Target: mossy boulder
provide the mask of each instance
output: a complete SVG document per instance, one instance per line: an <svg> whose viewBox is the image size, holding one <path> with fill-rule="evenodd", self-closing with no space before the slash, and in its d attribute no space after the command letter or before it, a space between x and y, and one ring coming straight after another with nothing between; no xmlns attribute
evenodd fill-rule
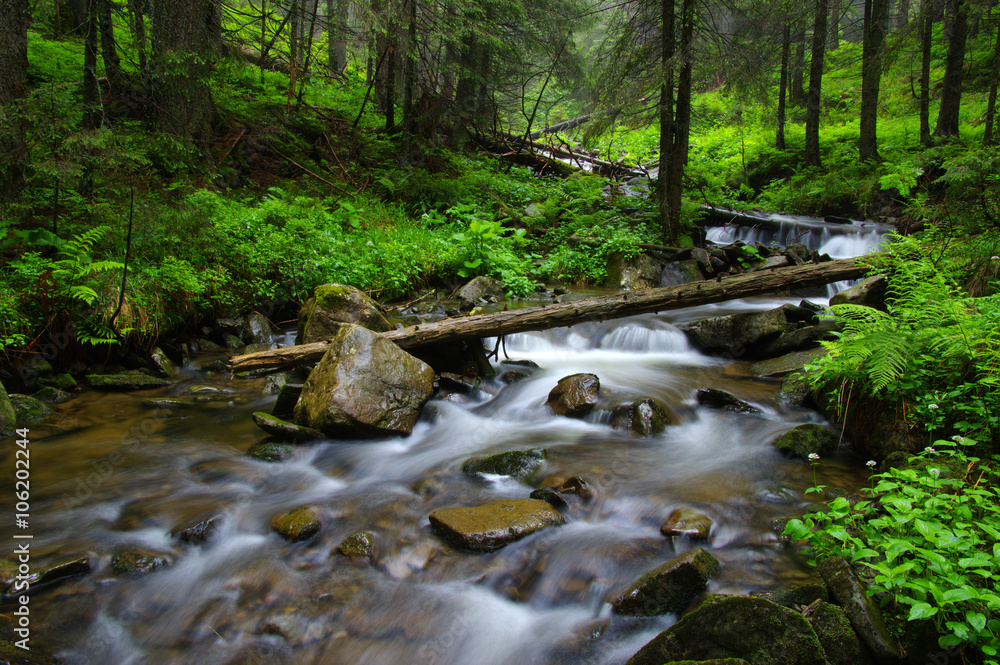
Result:
<svg viewBox="0 0 1000 665"><path fill-rule="evenodd" d="M266 440L255 443L250 446L247 451L248 455L262 461L271 462L280 462L290 456L292 449L291 445L283 441L271 439Z"/></svg>
<svg viewBox="0 0 1000 665"><path fill-rule="evenodd" d="M720 568L719 561L704 548L694 548L645 573L612 601L612 609L616 614L630 616L652 616L682 612L700 594L707 588L709 580L717 574Z"/></svg>
<svg viewBox="0 0 1000 665"><path fill-rule="evenodd" d="M647 438L661 434L667 426L677 424L676 419L657 401L653 399L644 399L622 405L613 410L611 422L612 427L621 431L627 431L641 438Z"/></svg>
<svg viewBox="0 0 1000 665"><path fill-rule="evenodd" d="M588 373L579 373L563 377L549 393L546 403L551 409L555 415L580 418L584 416L593 409L598 400L600 389L600 380L596 375Z"/></svg>
<svg viewBox="0 0 1000 665"><path fill-rule="evenodd" d="M306 506L302 506L291 511L274 516L270 523L271 528L283 538L291 542L298 542L310 539L320 531L322 525L316 513L310 508Z"/></svg>
<svg viewBox="0 0 1000 665"><path fill-rule="evenodd" d="M304 385L300 383L286 383L278 389L276 400L272 408L272 415L281 418L290 418L294 416L294 408L301 394Z"/></svg>
<svg viewBox="0 0 1000 665"><path fill-rule="evenodd" d="M429 517L430 525L444 540L461 549L477 552L491 552L544 528L564 524L565 518L544 500L529 499L504 499L473 507L453 507L434 511Z"/></svg>
<svg viewBox="0 0 1000 665"><path fill-rule="evenodd" d="M381 306L375 301L354 287L338 284L324 284L316 288L313 295L301 308L298 317L297 344L310 343L334 338L343 323L352 323L376 332L389 331L391 327Z"/></svg>
<svg viewBox="0 0 1000 665"><path fill-rule="evenodd" d="M169 378L178 372L174 363L160 347L154 347L150 352L150 361L157 372L162 378Z"/></svg>
<svg viewBox="0 0 1000 665"><path fill-rule="evenodd" d="M668 537L686 536L693 540L707 540L714 524L711 518L696 509L686 507L673 510L660 528L661 533Z"/></svg>
<svg viewBox="0 0 1000 665"><path fill-rule="evenodd" d="M842 608L827 602L821 602L814 608L804 613L816 633L823 648L829 665L874 665L875 662L869 651L859 638Z"/></svg>
<svg viewBox="0 0 1000 665"><path fill-rule="evenodd" d="M73 398L70 393L51 386L47 386L35 392L32 397L48 404L60 404L68 401Z"/></svg>
<svg viewBox="0 0 1000 665"><path fill-rule="evenodd" d="M505 298L505 293L503 283L485 276L477 276L464 285L457 293L462 309L470 309L478 304L497 302L502 302Z"/></svg>
<svg viewBox="0 0 1000 665"><path fill-rule="evenodd" d="M878 604L870 597L847 561L840 556L827 558L818 566L818 570L829 588L838 605L843 609L854 630L868 648L877 662L884 664L897 663L902 656L897 642L889 632Z"/></svg>
<svg viewBox="0 0 1000 665"><path fill-rule="evenodd" d="M247 317L247 331L252 343L257 344L270 344L272 341L273 330L271 325L267 318L258 312L252 312Z"/></svg>
<svg viewBox="0 0 1000 665"><path fill-rule="evenodd" d="M826 586L820 583L808 583L785 589L779 589L771 591L759 591L751 592L749 596L765 599L788 608L807 607L818 602L825 602L830 600L829 592Z"/></svg>
<svg viewBox="0 0 1000 665"><path fill-rule="evenodd" d="M496 475L509 476L517 480L528 481L533 477L537 476L544 466L547 455L547 451L543 449L532 449L523 451L511 451L497 454L482 458L474 458L466 461L463 465L462 469L464 473L472 475Z"/></svg>
<svg viewBox="0 0 1000 665"><path fill-rule="evenodd" d="M0 437L12 436L16 428L16 416L14 408L4 386L0 382Z"/></svg>
<svg viewBox="0 0 1000 665"><path fill-rule="evenodd" d="M171 384L167 379L151 376L138 371L125 371L111 374L87 374L86 379L92 388L100 390L117 391L132 391L165 386Z"/></svg>
<svg viewBox="0 0 1000 665"><path fill-rule="evenodd" d="M762 415L762 411L746 402L723 390L711 388L699 389L696 394L696 399L701 406L721 411L732 413L739 413L757 415Z"/></svg>
<svg viewBox="0 0 1000 665"><path fill-rule="evenodd" d="M362 531L351 535L343 540L337 548L337 553L353 560L370 560L374 558L375 554L375 538L372 533Z"/></svg>
<svg viewBox="0 0 1000 665"><path fill-rule="evenodd" d="M629 258L620 253L613 253L608 259L606 272L607 276L604 285L609 288L628 290L646 289L658 286L663 268L663 264L647 254L642 254Z"/></svg>
<svg viewBox="0 0 1000 665"><path fill-rule="evenodd" d="M18 427L30 427L42 425L52 412L51 407L40 400L30 396L15 393L9 396L9 401L13 409L14 415L14 419Z"/></svg>
<svg viewBox="0 0 1000 665"><path fill-rule="evenodd" d="M692 346L706 353L726 353L735 358L755 356L755 345L762 344L785 332L793 330L795 326L787 321L784 310L778 308L762 312L750 312L705 319L682 327Z"/></svg>
<svg viewBox="0 0 1000 665"><path fill-rule="evenodd" d="M433 391L434 372L431 367L370 330L353 324L344 324L331 341L330 347L316 368L310 373L294 410L294 419L297 424L312 428L334 437L365 437L406 434L411 432L422 408Z"/></svg>
<svg viewBox="0 0 1000 665"><path fill-rule="evenodd" d="M170 557L152 551L138 548L129 548L115 553L111 560L111 569L115 574L122 575L142 574L151 572L171 565Z"/></svg>
<svg viewBox="0 0 1000 665"><path fill-rule="evenodd" d="M280 440L304 442L317 440L323 438L323 434L317 430L292 423L263 412L254 412L251 417L260 429Z"/></svg>
<svg viewBox="0 0 1000 665"><path fill-rule="evenodd" d="M626 665L660 665L674 661L737 658L756 665L826 665L825 654L817 636L807 620L801 613L760 598L718 595L710 598L671 627L654 638L630 659Z"/></svg>
<svg viewBox="0 0 1000 665"><path fill-rule="evenodd" d="M786 456L804 459L808 459L810 454L817 454L821 457L831 454L836 450L838 443L838 437L834 432L827 428L817 424L804 424L795 427L775 439L772 444Z"/></svg>

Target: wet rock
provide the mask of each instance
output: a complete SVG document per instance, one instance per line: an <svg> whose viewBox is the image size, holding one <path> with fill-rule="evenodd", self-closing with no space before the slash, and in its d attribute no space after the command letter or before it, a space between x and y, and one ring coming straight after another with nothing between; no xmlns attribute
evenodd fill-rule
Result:
<svg viewBox="0 0 1000 665"><path fill-rule="evenodd" d="M539 369L539 365L535 361L524 359L505 359L500 361L500 365L510 365L528 368L531 369Z"/></svg>
<svg viewBox="0 0 1000 665"><path fill-rule="evenodd" d="M287 458L291 455L292 449L291 445L285 442L268 439L252 444L247 451L248 455L262 461L271 462L280 462Z"/></svg>
<svg viewBox="0 0 1000 665"><path fill-rule="evenodd" d="M698 349L707 353L729 353L735 358L754 355L754 346L760 343L766 342L780 334L794 329L793 324L788 324L783 309L778 308L762 312L750 312L705 319L682 327L691 344Z"/></svg>
<svg viewBox="0 0 1000 665"><path fill-rule="evenodd" d="M718 573L721 564L715 557L702 548L695 548L642 575L627 589L611 602L614 613L629 616L651 616L681 612L700 594L707 588L708 581Z"/></svg>
<svg viewBox="0 0 1000 665"><path fill-rule="evenodd" d="M439 383L440 388L444 390L463 393L463 394L471 392L481 386L482 381L478 376L472 375L462 375L451 372L441 372Z"/></svg>
<svg viewBox="0 0 1000 665"><path fill-rule="evenodd" d="M30 427L42 425L52 412L51 408L46 404L40 400L30 396L15 393L9 395L9 401L13 409L16 423L18 427Z"/></svg>
<svg viewBox="0 0 1000 665"><path fill-rule="evenodd" d="M812 253L804 243L794 243L787 246L785 250L785 254L796 266L808 263L812 258Z"/></svg>
<svg viewBox="0 0 1000 665"><path fill-rule="evenodd" d="M177 370L176 366L163 350L159 347L154 347L150 352L150 361L157 372L162 378L169 378L176 374Z"/></svg>
<svg viewBox="0 0 1000 665"><path fill-rule="evenodd" d="M528 378L528 374L520 370L509 370L500 375L499 380L508 385Z"/></svg>
<svg viewBox="0 0 1000 665"><path fill-rule="evenodd" d="M167 397L163 398L147 398L142 401L142 405L147 408L172 410L177 409L191 408L197 405L196 401L191 398L184 398Z"/></svg>
<svg viewBox="0 0 1000 665"><path fill-rule="evenodd" d="M552 410L554 415L581 418L591 411L598 400L600 389L600 380L596 375L587 373L580 373L563 377L549 393L546 403Z"/></svg>
<svg viewBox="0 0 1000 665"><path fill-rule="evenodd" d="M75 378L70 373L62 373L52 376L40 377L38 383L44 386L54 388L65 391L74 391L78 389L79 385Z"/></svg>
<svg viewBox="0 0 1000 665"><path fill-rule="evenodd" d="M16 428L16 413L6 390L2 383L0 383L0 438L11 436L14 432Z"/></svg>
<svg viewBox="0 0 1000 665"><path fill-rule="evenodd" d="M874 665L875 662L870 653L854 631L843 609L828 602L821 602L816 606L803 612L812 626L823 648L828 665Z"/></svg>
<svg viewBox="0 0 1000 665"><path fill-rule="evenodd" d="M710 254L703 248L696 247L691 249L691 258L695 260L702 274L707 278L711 278L715 276L716 270L712 263Z"/></svg>
<svg viewBox="0 0 1000 665"><path fill-rule="evenodd" d="M197 545L206 543L218 529L222 520L221 516L216 515L190 523L178 525L171 529L170 535L183 543Z"/></svg>
<svg viewBox="0 0 1000 665"><path fill-rule="evenodd" d="M56 563L43 566L32 570L24 579L13 581L4 592L5 599L24 592L24 589L14 588L20 583L26 583L29 591L47 587L55 586L70 579L83 576L89 574L92 568L90 558L86 556L73 556L64 558Z"/></svg>
<svg viewBox="0 0 1000 665"><path fill-rule="evenodd" d="M558 474L547 477L542 481L542 485L553 489L560 494L573 494L577 496L585 502L589 502L593 497L593 492L588 482L579 476L566 477Z"/></svg>
<svg viewBox="0 0 1000 665"><path fill-rule="evenodd" d="M677 424L672 415L664 409L658 401L651 399L645 399L623 405L615 409L612 415L611 425L615 430L629 431L639 437L646 438L661 434L667 426Z"/></svg>
<svg viewBox="0 0 1000 665"><path fill-rule="evenodd" d="M287 384L289 377L288 373L283 372L279 373L269 374L265 380L261 392L264 394L275 394L279 393L282 387Z"/></svg>
<svg viewBox="0 0 1000 665"><path fill-rule="evenodd" d="M14 619L0 615L0 663L8 665L55 665L57 662L55 658L38 645L36 640L30 640L30 644L23 642L21 646L17 643L26 638L17 632L18 626ZM30 649L21 648L30 645ZM10 608L12 613L14 608Z"/></svg>
<svg viewBox="0 0 1000 665"><path fill-rule="evenodd" d="M782 333L776 338L758 347L755 351L757 357L774 357L809 348L818 346L821 341L828 341L836 338L834 333L840 330L841 326L836 320L827 320L818 324L804 327L796 330Z"/></svg>
<svg viewBox="0 0 1000 665"><path fill-rule="evenodd" d="M376 333L353 324L344 324L331 342L330 347L317 367L310 373L294 411L295 423L322 431L329 436L382 436L388 434L410 434L422 407L432 393L434 373L430 366L405 352Z"/></svg>
<svg viewBox="0 0 1000 665"><path fill-rule="evenodd" d="M660 286L667 286L683 284L696 281L700 281L705 278L695 259L686 259L688 260L674 261L669 263L663 267L658 284Z"/></svg>
<svg viewBox="0 0 1000 665"><path fill-rule="evenodd" d="M464 473L472 475L494 475L509 476L517 480L528 481L539 473L544 466L548 453L543 449L531 449L523 451L511 451L497 454L482 458L474 458L466 461L461 468Z"/></svg>
<svg viewBox="0 0 1000 665"><path fill-rule="evenodd" d="M564 517L546 502L534 499L503 499L475 507L457 507L441 509L430 514L429 520L434 530L446 541L459 548L476 552L491 552L544 528L565 523Z"/></svg>
<svg viewBox="0 0 1000 665"><path fill-rule="evenodd" d="M885 275L877 275L865 279L858 283L834 295L830 300L830 305L852 304L863 305L883 311L886 309L885 300L887 288L887 281Z"/></svg>
<svg viewBox="0 0 1000 665"><path fill-rule="evenodd" d="M298 542L307 540L315 536L320 530L322 525L317 515L309 507L303 506L291 511L274 516L270 523L271 528L283 538L291 542Z"/></svg>
<svg viewBox="0 0 1000 665"><path fill-rule="evenodd" d="M72 395L65 391L50 386L41 389L35 392L32 397L48 404L60 404L72 399Z"/></svg>
<svg viewBox="0 0 1000 665"><path fill-rule="evenodd" d="M335 337L341 325L345 323L355 324L376 332L389 331L391 327L381 306L375 301L354 287L338 284L327 284L316 287L312 298L306 301L299 313L296 343L301 344L326 340Z"/></svg>
<svg viewBox="0 0 1000 665"><path fill-rule="evenodd" d="M374 559L375 553L374 535L368 532L361 531L354 534L346 538L337 546L337 553L353 560L357 560Z"/></svg>
<svg viewBox="0 0 1000 665"><path fill-rule="evenodd" d="M243 342L241 338L231 334L225 334L223 337L223 341L226 348L231 351L236 351L244 347Z"/></svg>
<svg viewBox="0 0 1000 665"><path fill-rule="evenodd" d="M479 304L504 301L505 297L504 287L502 283L494 279L484 276L478 276L466 283L456 294L463 310L470 309Z"/></svg>
<svg viewBox="0 0 1000 665"><path fill-rule="evenodd" d="M248 315L247 320L247 330L251 342L257 344L271 344L273 332L272 327L268 319L258 312L255 311Z"/></svg>
<svg viewBox="0 0 1000 665"><path fill-rule="evenodd" d="M317 430L288 422L263 412L254 412L251 417L259 428L272 436L281 440L303 442L315 441L323 438L323 434Z"/></svg>
<svg viewBox="0 0 1000 665"><path fill-rule="evenodd" d="M826 661L821 644L807 620L799 613L766 600L744 596L728 596L718 595L710 598L671 627L657 636L629 660L627 665L661 665L672 661L741 658L755 665L825 665Z"/></svg>
<svg viewBox="0 0 1000 665"><path fill-rule="evenodd" d="M742 413L756 415L762 415L763 412L759 409L723 390L710 388L708 389L699 389L696 394L696 398L699 404L705 407L731 413Z"/></svg>
<svg viewBox="0 0 1000 665"><path fill-rule="evenodd" d="M792 609L812 606L820 602L825 602L830 600L828 588L823 584L817 583L807 583L787 589L781 589L770 591L753 591L749 595L756 598L761 598ZM783 530L789 519L785 518L779 532Z"/></svg>
<svg viewBox="0 0 1000 665"><path fill-rule="evenodd" d="M896 663L900 660L901 655L897 642L888 631L877 603L868 596L864 588L852 570L849 563L840 556L825 559L818 567L818 571L825 581L838 605L843 609L854 631L863 641L877 661L883 664Z"/></svg>
<svg viewBox="0 0 1000 665"><path fill-rule="evenodd" d="M828 353L827 349L820 347L814 347L809 349L789 353L779 357L762 360L753 363L750 368L751 374L758 377L778 377L802 371L806 365L813 363Z"/></svg>
<svg viewBox="0 0 1000 665"><path fill-rule="evenodd" d="M795 427L774 440L773 445L781 452L787 456L803 459L808 459L809 455L814 453L822 457L832 454L838 445L838 435L821 425L813 424L804 424Z"/></svg>
<svg viewBox="0 0 1000 665"><path fill-rule="evenodd" d="M544 501L557 509L561 509L567 507L567 503L565 499L552 489L546 487L542 487L534 490L530 493L529 497L533 499Z"/></svg>
<svg viewBox="0 0 1000 665"><path fill-rule="evenodd" d="M170 381L162 378L150 376L139 371L124 371L113 374L87 374L86 379L93 389L116 391L132 391L169 385Z"/></svg>
<svg viewBox="0 0 1000 665"><path fill-rule="evenodd" d="M111 562L112 571L119 575L144 574L172 565L169 557L152 551L138 548L131 548L116 552L112 557Z"/></svg>
<svg viewBox="0 0 1000 665"><path fill-rule="evenodd" d="M692 540L707 540L714 524L711 518L695 509L687 507L673 510L660 528L661 533L668 537L687 536Z"/></svg>
<svg viewBox="0 0 1000 665"><path fill-rule="evenodd" d="M276 400L272 408L272 415L281 418L290 418L294 417L294 408L301 394L304 384L285 383L278 391Z"/></svg>
<svg viewBox="0 0 1000 665"><path fill-rule="evenodd" d="M753 271L757 271L766 270L788 266L790 264L790 260L787 256L781 255L775 255L777 256L772 256L765 259L753 267Z"/></svg>
<svg viewBox="0 0 1000 665"><path fill-rule="evenodd" d="M664 266L658 261L647 254L643 254L627 259L621 253L615 253L609 257L607 267L607 277L604 284L606 287L627 290L646 289L658 286Z"/></svg>

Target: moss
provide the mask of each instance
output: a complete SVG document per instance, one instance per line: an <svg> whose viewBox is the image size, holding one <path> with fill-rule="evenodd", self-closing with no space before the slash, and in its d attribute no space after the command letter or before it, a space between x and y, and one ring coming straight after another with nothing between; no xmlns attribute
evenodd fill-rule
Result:
<svg viewBox="0 0 1000 665"><path fill-rule="evenodd" d="M357 532L342 541L337 549L338 553L350 559L355 560L371 559L374 558L374 535L368 532Z"/></svg>
<svg viewBox="0 0 1000 665"><path fill-rule="evenodd" d="M292 446L284 442L271 439L267 439L256 443L250 446L247 451L250 456L263 461L270 462L281 462L291 454Z"/></svg>
<svg viewBox="0 0 1000 665"><path fill-rule="evenodd" d="M790 430L774 440L773 444L779 451L788 456L807 460L810 454L817 454L822 457L833 453L838 443L837 435L829 429L817 424L803 424Z"/></svg>
<svg viewBox="0 0 1000 665"><path fill-rule="evenodd" d="M86 379L91 386L96 389L128 391L170 385L168 380L147 375L137 371L127 371L113 374L86 374Z"/></svg>
<svg viewBox="0 0 1000 665"><path fill-rule="evenodd" d="M472 475L479 475L486 474L508 476L531 483L531 479L537 479L539 473L543 467L548 453L543 449L531 449L524 451L512 451L501 453L484 458L476 458L466 461L462 468L463 472Z"/></svg>
<svg viewBox="0 0 1000 665"><path fill-rule="evenodd" d="M112 569L116 574L125 575L147 573L171 565L168 558L146 550L136 549L130 549L117 552L113 556L111 562Z"/></svg>
<svg viewBox="0 0 1000 665"><path fill-rule="evenodd" d="M320 530L322 525L317 516L309 507L303 506L288 512L277 515L272 519L270 524L271 528L285 539L295 543L313 538Z"/></svg>

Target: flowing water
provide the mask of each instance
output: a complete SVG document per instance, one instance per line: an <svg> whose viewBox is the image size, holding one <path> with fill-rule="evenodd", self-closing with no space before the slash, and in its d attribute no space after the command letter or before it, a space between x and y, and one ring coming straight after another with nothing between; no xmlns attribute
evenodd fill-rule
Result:
<svg viewBox="0 0 1000 665"><path fill-rule="evenodd" d="M460 664L621 663L674 620L613 617L607 601L639 575L693 546L687 539L664 539L658 528L674 507L694 506L716 521L709 547L723 565L709 592L746 592L803 580L812 575L799 554L778 540L770 521L799 514L816 500L804 492L815 480L808 464L780 456L769 442L800 422L824 422L816 412L784 406L777 398L778 382L750 377L745 362L709 358L690 348L676 324L706 316L773 307L795 299L763 298L507 337L506 354L540 365L527 379L508 385L493 379L474 392L430 401L412 436L371 441L326 441L296 447L290 459L272 464L248 457L247 448L264 437L249 418L253 411L270 409L274 397L261 395L264 379L241 380L196 369L219 355L200 357L170 388L131 393L85 393L57 408L77 429L47 438L35 431L31 448L32 567L75 555L89 554L94 570L89 575L31 595L32 636L71 664ZM439 508L528 495L530 488L505 478L476 479L460 472L469 457L539 447L549 450L546 476L581 476L594 492L589 502L571 496L565 525L543 530L490 554L464 553L445 545L431 530L426 516ZM634 397L654 397L670 407L681 423L650 439L633 438L610 427L607 408ZM577 372L595 372L607 396L597 410L582 421L552 416L543 402L560 377ZM302 505L314 506L324 525L316 539L288 544L268 528L271 516ZM171 556L172 566L144 575L116 577L108 565L113 552L128 547L144 547ZM816 480L852 491L865 482L859 462L841 453L817 465ZM764 415L728 414L697 406L693 393L704 387L722 388L762 409ZM362 529L376 534L376 554L373 562L355 563L336 553L340 540ZM218 514L221 524L204 545L182 545L169 531ZM148 408L144 398L193 394L204 401L171 410ZM7 444L1 462L13 469L13 447ZM11 541L13 529L5 526L0 537Z"/></svg>

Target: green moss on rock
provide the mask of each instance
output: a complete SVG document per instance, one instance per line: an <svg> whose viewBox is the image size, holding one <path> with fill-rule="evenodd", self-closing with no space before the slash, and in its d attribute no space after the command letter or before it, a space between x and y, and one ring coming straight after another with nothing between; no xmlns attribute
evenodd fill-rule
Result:
<svg viewBox="0 0 1000 665"><path fill-rule="evenodd" d="M802 459L808 459L810 454L817 454L823 457L833 453L836 449L838 442L838 438L836 434L825 427L815 424L802 424L786 432L773 441L773 445L785 455Z"/></svg>
<svg viewBox="0 0 1000 665"><path fill-rule="evenodd" d="M516 479L530 482L532 478L536 478L544 466L547 455L546 449L531 449L523 451L511 451L497 454L483 458L476 458L466 461L462 468L463 472L472 475L482 475L486 474L508 476Z"/></svg>
<svg viewBox="0 0 1000 665"><path fill-rule="evenodd" d="M309 507L303 506L288 512L274 516L270 523L271 528L285 539L291 542L297 542L312 539L320 530L322 525L317 515Z"/></svg>
<svg viewBox="0 0 1000 665"><path fill-rule="evenodd" d="M703 548L694 548L645 573L616 598L612 602L612 608L615 613L628 616L652 616L682 612L700 594L707 588L709 580L719 572L720 566L719 561Z"/></svg>

